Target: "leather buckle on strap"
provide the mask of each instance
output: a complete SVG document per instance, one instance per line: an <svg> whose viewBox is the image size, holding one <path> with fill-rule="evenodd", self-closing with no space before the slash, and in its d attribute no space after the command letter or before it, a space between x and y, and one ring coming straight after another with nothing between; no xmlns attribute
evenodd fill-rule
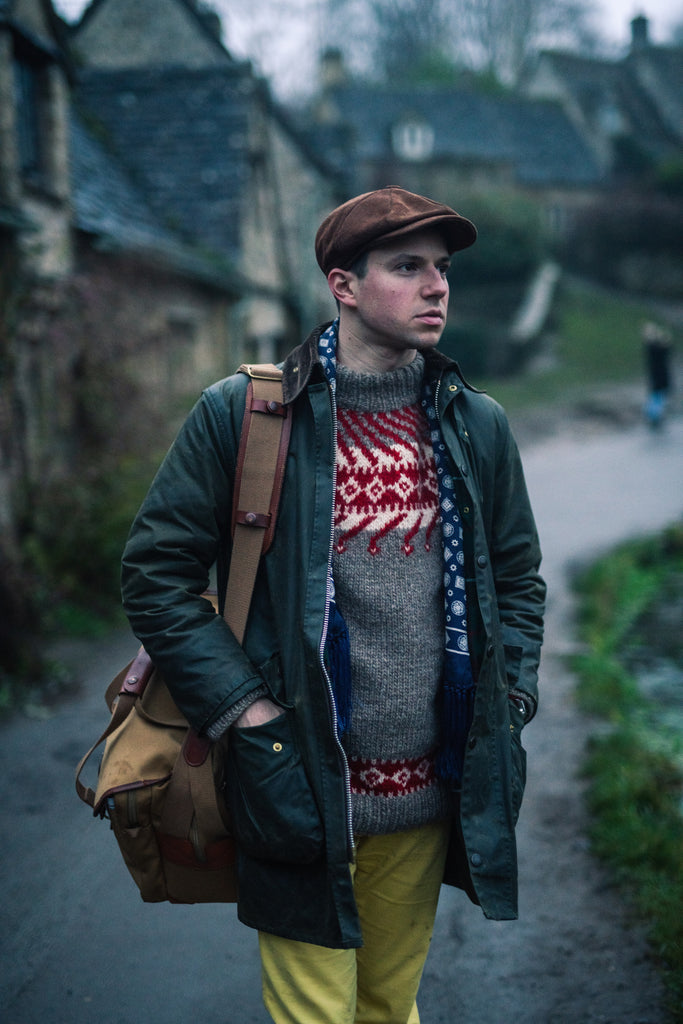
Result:
<svg viewBox="0 0 683 1024"><path fill-rule="evenodd" d="M251 511L237 510L235 517L235 523L247 526L259 527L265 529L269 527L272 518L270 513L260 513Z"/></svg>
<svg viewBox="0 0 683 1024"><path fill-rule="evenodd" d="M145 650L141 648L138 653L121 685L120 694L130 694L136 696L140 696L144 691L154 667L149 656Z"/></svg>
<svg viewBox="0 0 683 1024"><path fill-rule="evenodd" d="M252 397L249 410L262 413L278 415L282 417L286 417L288 413L288 408L282 403L275 400L268 400Z"/></svg>

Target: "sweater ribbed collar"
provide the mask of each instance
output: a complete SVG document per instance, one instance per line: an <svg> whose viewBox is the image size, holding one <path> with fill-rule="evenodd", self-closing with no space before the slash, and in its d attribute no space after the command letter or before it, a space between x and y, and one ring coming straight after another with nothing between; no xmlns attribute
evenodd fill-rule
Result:
<svg viewBox="0 0 683 1024"><path fill-rule="evenodd" d="M410 364L390 371L379 373L356 372L343 365L336 365L336 395L338 408L343 409L347 408L360 412L382 412L394 410L418 403L422 392L425 363L423 356L418 352Z"/></svg>

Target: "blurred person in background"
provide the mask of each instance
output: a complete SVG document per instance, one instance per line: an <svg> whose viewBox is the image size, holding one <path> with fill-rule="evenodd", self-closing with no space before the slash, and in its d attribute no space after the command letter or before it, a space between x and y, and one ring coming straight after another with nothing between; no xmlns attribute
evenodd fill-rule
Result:
<svg viewBox="0 0 683 1024"><path fill-rule="evenodd" d="M645 406L645 416L651 427L656 428L661 425L666 414L672 386L671 364L672 346L671 333L652 321L648 321L643 324L641 332L647 377L648 397Z"/></svg>

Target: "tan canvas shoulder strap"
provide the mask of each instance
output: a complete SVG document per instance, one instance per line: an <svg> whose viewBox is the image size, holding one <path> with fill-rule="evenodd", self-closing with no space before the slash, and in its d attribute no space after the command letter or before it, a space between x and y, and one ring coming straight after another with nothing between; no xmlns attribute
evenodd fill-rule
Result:
<svg viewBox="0 0 683 1024"><path fill-rule="evenodd" d="M250 376L239 448L232 513L233 549L226 594L224 617L238 641L242 643L260 557L270 546L274 534L291 428L291 411L282 402L282 371L272 364L242 365L239 370ZM144 690L153 668L148 653L141 647L135 659L118 674L107 689L106 699L113 715L106 729L81 760L76 771L76 787L79 797L93 808L96 791L80 782L80 775L91 754L125 719ZM190 737L201 745L200 763L205 757L211 743L190 730Z"/></svg>
<svg viewBox="0 0 683 1024"><path fill-rule="evenodd" d="M282 371L273 364L243 365L239 369L250 377L247 393L237 464L232 518L233 546L225 605L225 619L238 641L242 644L260 556L271 546L275 529L291 428L291 410L283 404Z"/></svg>

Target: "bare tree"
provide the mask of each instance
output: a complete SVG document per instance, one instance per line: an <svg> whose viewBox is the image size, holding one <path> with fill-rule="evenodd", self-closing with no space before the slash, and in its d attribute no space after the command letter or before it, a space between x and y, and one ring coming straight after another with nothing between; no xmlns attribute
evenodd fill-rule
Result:
<svg viewBox="0 0 683 1024"><path fill-rule="evenodd" d="M414 77L442 59L452 55L453 25L452 5L441 0L376 0L371 5L375 17L376 31L374 42L374 66L383 72L383 77L390 80L400 77Z"/></svg>
<svg viewBox="0 0 683 1024"><path fill-rule="evenodd" d="M587 0L493 0L453 0L460 26L459 39L462 57L469 66L482 70L508 85L516 84L534 52L545 45L568 45L580 50L593 49L596 35L589 21L594 6Z"/></svg>
<svg viewBox="0 0 683 1024"><path fill-rule="evenodd" d="M366 58L371 73L388 81L415 78L415 74L440 64L483 72L507 85L515 85L533 53L544 45L567 46L585 52L594 48L597 37L590 20L594 5L588 0L321 0L321 25L327 28L325 45L341 46L347 57Z"/></svg>
<svg viewBox="0 0 683 1024"><path fill-rule="evenodd" d="M595 49L597 34L589 23L595 0L277 0L267 0L258 6L251 0L211 0L223 17L227 47L253 59L258 69L269 77L279 93L310 93L316 87L315 68L317 55L330 48L342 51L349 70L387 82L413 81L431 69L453 67L483 72L507 85L515 85L533 53L543 46L566 46L585 53Z"/></svg>

